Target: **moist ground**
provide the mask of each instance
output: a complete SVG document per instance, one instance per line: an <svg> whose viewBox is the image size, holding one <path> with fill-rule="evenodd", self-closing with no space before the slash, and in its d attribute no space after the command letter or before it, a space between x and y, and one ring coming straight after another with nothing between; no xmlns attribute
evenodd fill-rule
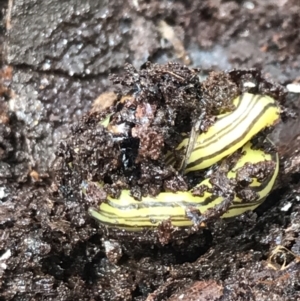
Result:
<svg viewBox="0 0 300 301"><path fill-rule="evenodd" d="M0 135L1 257L1 300L178 300L181 292L186 292L187 300L209 288L210 300L296 300L299 296L299 193L298 121L292 118L299 112L299 98L297 93L284 93L286 85L298 81L299 69L299 9L297 1L201 1L201 5L194 1L134 1L130 2L58 1L20 1L0 2L7 10L1 30L2 51ZM273 136L282 157L278 188L255 213L227 222L218 220L208 228L185 239L162 246L146 242L117 244L105 240L97 224L87 214L88 203L75 192L82 178L65 174L66 186L59 186L54 180L60 162L56 155L68 153L68 141L73 138L93 155L94 144L106 139L102 132L89 130L100 120L99 110L95 103L92 114L87 115L98 96L107 91L115 92L99 99L114 101L135 91L138 81L133 70L126 67L127 61L145 73L147 61L161 64L174 61L199 69L203 79L211 71L238 69L227 73L214 73L202 88L207 98L222 104L243 90L244 82L254 81L258 92L272 95L290 109L283 119L285 123L276 128ZM200 108L189 107L189 111L181 110L199 91L191 70L174 65L179 76L176 80L170 73L163 76L156 69L147 77L142 91L147 100L153 99L152 81L161 82L161 89L184 115ZM177 135L166 130L160 133L155 145L159 147L162 139L170 142L168 147L173 148ZM97 177L106 169L92 169L88 159L82 171ZM156 149L139 154L140 160L157 157ZM137 129L136 134L147 147L147 136ZM145 186L133 185L137 196L144 192ZM292 251L292 255L285 249L275 249L279 244ZM163 121L166 115L171 113L164 110L160 116ZM61 198L60 188L67 189L62 193L69 197ZM184 129L190 126L189 122L180 126ZM287 268L280 270L285 259ZM181 86L182 94L174 92ZM148 187L155 194L157 188ZM111 73L117 74L110 82ZM123 86L117 86L118 77ZM187 90L187 84L195 85Z"/></svg>

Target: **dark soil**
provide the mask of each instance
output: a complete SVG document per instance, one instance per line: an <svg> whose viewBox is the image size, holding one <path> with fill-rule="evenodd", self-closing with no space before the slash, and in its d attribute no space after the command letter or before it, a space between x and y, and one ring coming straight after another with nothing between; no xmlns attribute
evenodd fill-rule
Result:
<svg viewBox="0 0 300 301"><path fill-rule="evenodd" d="M287 84L299 82L300 62L300 7L297 0L239 1L208 0L204 1L106 1L11 0L0 2L2 23L0 30L1 43L0 102L0 262L0 300L253 300L300 300L300 207L299 200L300 186L299 127L300 95L286 89ZM177 132L190 131L192 119L206 108L205 126L209 126L214 113L230 109L229 100L248 89L254 93L266 93L278 100L283 108L282 121L271 134L281 157L280 175L275 190L256 211L228 221L217 219L208 223L208 227L181 237L165 237L169 225L155 233L140 236L105 232L87 213L88 208L106 196L97 194L87 199L82 193L81 180L107 180L106 192L117 196L121 188L128 187L136 198L148 194L155 195L165 188L182 189L190 186L189 180L183 179L173 170L162 165L161 154L173 149L181 139ZM133 146L136 140L140 143L139 152L126 153L127 171L110 173L118 165L119 149L110 144L105 130L97 125L107 112L118 111L114 118L130 120L133 106L142 123L134 128ZM98 150L104 158L98 165L92 165ZM206 99L203 107L195 106L194 99ZM150 129L142 126L145 121L155 121ZM136 170L130 159L134 157L141 166ZM255 88L244 87L250 81ZM125 105L114 107L118 100Z"/></svg>

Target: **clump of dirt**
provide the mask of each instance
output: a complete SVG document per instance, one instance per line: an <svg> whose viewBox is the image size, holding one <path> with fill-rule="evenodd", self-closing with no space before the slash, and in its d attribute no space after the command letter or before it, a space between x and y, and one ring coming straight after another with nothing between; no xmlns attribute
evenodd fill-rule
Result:
<svg viewBox="0 0 300 301"><path fill-rule="evenodd" d="M169 186L169 181L174 178L177 174L175 169L164 164L164 157L168 151L173 150L182 139L182 134L191 131L192 121L204 111L205 115L203 126L204 131L212 122L212 113L221 109L226 110L231 109L228 103L228 96L223 98L224 102L214 102L209 99L202 100L201 84L197 75L197 71L178 64L170 64L165 66L151 65L139 72L129 66L124 77L116 76L111 77L115 83L121 83L124 88L122 92L123 99L116 104L113 109L86 117L73 131L72 146L65 145L61 147L58 153L64 156L65 164L72 162L72 173L79 169L82 179L93 181L105 181L106 187L113 196L117 197L121 189L130 187L133 194L137 195L139 190L141 196L149 195L157 195L164 187ZM110 114L113 110L108 131L99 124L106 114ZM181 186L178 182L177 186Z"/></svg>

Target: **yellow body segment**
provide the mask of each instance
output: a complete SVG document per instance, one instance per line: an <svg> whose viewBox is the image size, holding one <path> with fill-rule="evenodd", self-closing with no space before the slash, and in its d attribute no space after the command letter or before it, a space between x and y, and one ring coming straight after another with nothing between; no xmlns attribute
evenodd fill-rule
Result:
<svg viewBox="0 0 300 301"><path fill-rule="evenodd" d="M123 190L120 197L116 199L108 197L107 202L102 203L98 210L90 209L90 214L102 223L115 227L133 231L138 231L147 228L157 227L161 222L170 218L173 226L184 227L192 226L193 222L186 216L186 210L190 208L194 208L199 210L201 214L219 204L223 201L223 197L214 197L211 193L205 192L203 197L193 196L191 192L179 192L175 193L169 192L162 192L156 197L143 197L140 202L131 197L129 190ZM253 163L275 160L276 167L271 177L260 183L254 178L250 187L254 187L259 196L255 202L243 204L242 200L237 197L235 197L233 202L228 211L222 217L231 217L242 214L246 211L255 209L271 191L278 173L278 167L279 163L277 154L273 156L260 150L255 150L251 148L251 143L249 142L241 149L244 153L235 166L227 175L228 178L235 178L237 170L242 167L248 162ZM198 184L212 187L208 178Z"/></svg>
<svg viewBox="0 0 300 301"><path fill-rule="evenodd" d="M274 99L268 96L256 95L246 93L232 101L237 108L232 112L217 116L217 121L210 127L208 131L199 135L196 142L194 149L187 161L187 165L184 172L186 173L207 168L239 149L248 141L263 129L272 125L279 119L280 114L280 110ZM177 148L179 150L186 147L188 143L188 137L181 142Z"/></svg>

